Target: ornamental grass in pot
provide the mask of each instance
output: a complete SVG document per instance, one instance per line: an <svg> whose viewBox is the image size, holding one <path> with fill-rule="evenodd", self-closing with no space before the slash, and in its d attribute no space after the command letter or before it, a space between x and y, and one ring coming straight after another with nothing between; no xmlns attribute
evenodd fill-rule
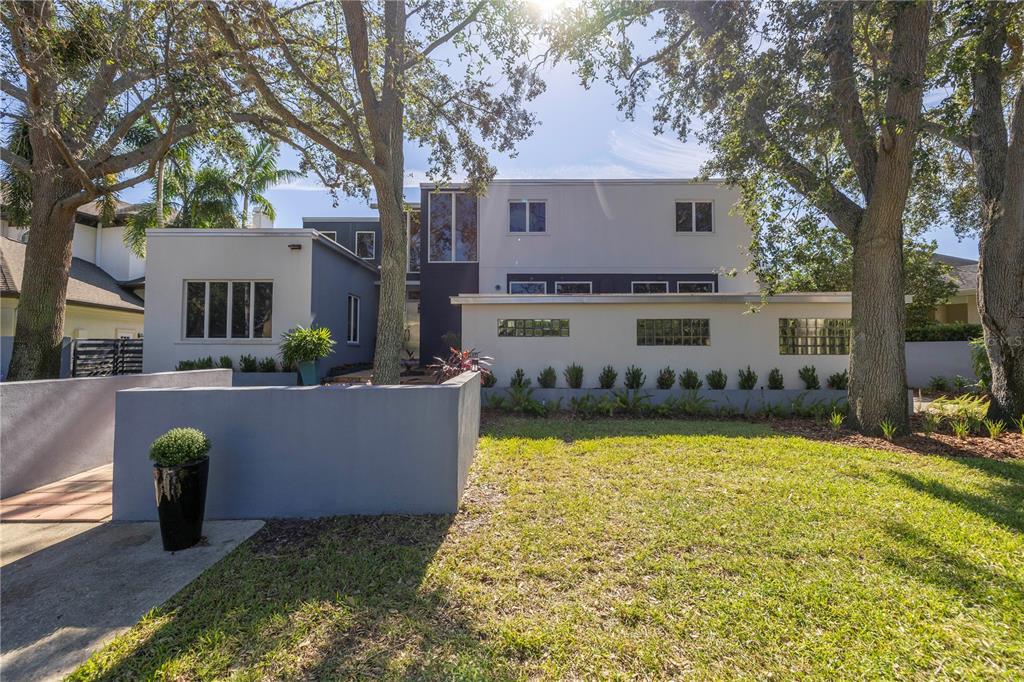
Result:
<svg viewBox="0 0 1024 682"><path fill-rule="evenodd" d="M162 542L165 551L177 551L191 547L199 542L202 534L209 466L210 441L202 431L194 428L174 428L157 438L150 447L150 458L154 463L154 482Z"/></svg>
<svg viewBox="0 0 1024 682"><path fill-rule="evenodd" d="M331 337L330 329L323 327L306 328L299 326L284 334L280 348L284 366L297 366L303 385L310 386L318 384L317 361L328 356L332 353L336 343Z"/></svg>

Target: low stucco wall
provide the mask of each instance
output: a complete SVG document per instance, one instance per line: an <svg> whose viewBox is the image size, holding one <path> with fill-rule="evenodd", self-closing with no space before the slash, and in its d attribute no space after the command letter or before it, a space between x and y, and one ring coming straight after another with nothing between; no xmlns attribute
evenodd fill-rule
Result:
<svg viewBox="0 0 1024 682"><path fill-rule="evenodd" d="M788 406L799 400L805 408L817 404L846 403L847 391L822 388L815 390L793 389L774 390L760 389L749 390L733 389L716 390L708 389L697 389L697 396L707 401L708 408L730 408L740 412L753 412L766 405L779 406ZM588 394L598 397L613 397L614 393L625 390L621 387L617 389L578 389L560 388L548 389L536 388L531 395L532 399L548 402L561 401L561 408L567 409L572 398L578 398ZM693 392L677 388L671 389L641 388L637 392L642 395L648 395L650 404L657 405L670 398L677 400ZM505 395L508 389L499 387L481 389L484 403L493 395Z"/></svg>
<svg viewBox="0 0 1024 682"><path fill-rule="evenodd" d="M909 386L913 388L926 387L931 377L940 376L950 381L958 375L977 382L972 366L969 341L941 341L939 342L906 342L907 377Z"/></svg>
<svg viewBox="0 0 1024 682"><path fill-rule="evenodd" d="M268 386L294 386L298 385L298 376L297 372L234 372L231 385L239 387Z"/></svg>
<svg viewBox="0 0 1024 682"><path fill-rule="evenodd" d="M0 486L0 496L5 498L112 461L115 429L115 396L118 391L141 387L231 386L230 370L212 370L0 383Z"/></svg>
<svg viewBox="0 0 1024 682"><path fill-rule="evenodd" d="M206 517L211 519L293 517L391 513L436 514L456 512L478 437L480 404L479 374L469 373L438 386L377 386L279 387L131 390L117 394L118 425L114 450L113 519L118 520L156 520L151 464L146 453L152 440L173 426L193 426L206 432L212 443Z"/></svg>

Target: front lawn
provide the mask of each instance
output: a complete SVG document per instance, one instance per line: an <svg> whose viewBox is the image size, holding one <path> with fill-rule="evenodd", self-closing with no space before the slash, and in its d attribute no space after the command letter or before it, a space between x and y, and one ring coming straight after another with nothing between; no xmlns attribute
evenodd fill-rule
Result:
<svg viewBox="0 0 1024 682"><path fill-rule="evenodd" d="M455 518L343 518L312 522L274 522L78 670L74 679L325 679L373 677L471 679L598 677L649 678L931 677L988 679L1024 676L1024 462L932 457L851 447L775 434L765 426L735 422L616 421L578 422L506 419L486 425L463 507Z"/></svg>

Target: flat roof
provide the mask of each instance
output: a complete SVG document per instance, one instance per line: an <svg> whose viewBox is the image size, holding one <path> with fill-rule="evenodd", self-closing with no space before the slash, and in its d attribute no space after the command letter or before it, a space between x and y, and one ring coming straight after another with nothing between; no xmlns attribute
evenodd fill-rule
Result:
<svg viewBox="0 0 1024 682"><path fill-rule="evenodd" d="M678 184L711 185L720 185L726 183L723 178L696 179L692 178L568 178L526 178L516 179L497 179L490 181L488 185L608 185L616 184L631 185L655 185ZM461 182L437 183L424 182L419 185L421 189L429 189L439 187L466 187L469 183Z"/></svg>
<svg viewBox="0 0 1024 682"><path fill-rule="evenodd" d="M584 294L566 295L532 294L463 294L451 297L451 303L458 305L558 304L622 304L645 303L666 304L693 303L744 303L748 304L771 303L849 303L853 300L849 292L790 293L765 296L757 292L745 293L679 293L657 294L604 294L588 295Z"/></svg>

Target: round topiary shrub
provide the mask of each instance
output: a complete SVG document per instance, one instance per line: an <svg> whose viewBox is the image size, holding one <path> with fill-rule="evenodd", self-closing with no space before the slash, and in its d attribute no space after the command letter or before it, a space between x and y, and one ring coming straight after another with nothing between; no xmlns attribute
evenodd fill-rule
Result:
<svg viewBox="0 0 1024 682"><path fill-rule="evenodd" d="M150 446L150 458L157 466L166 467L171 467L189 464L203 459L210 450L211 444L207 436L200 430L193 428L174 428L159 437Z"/></svg>

